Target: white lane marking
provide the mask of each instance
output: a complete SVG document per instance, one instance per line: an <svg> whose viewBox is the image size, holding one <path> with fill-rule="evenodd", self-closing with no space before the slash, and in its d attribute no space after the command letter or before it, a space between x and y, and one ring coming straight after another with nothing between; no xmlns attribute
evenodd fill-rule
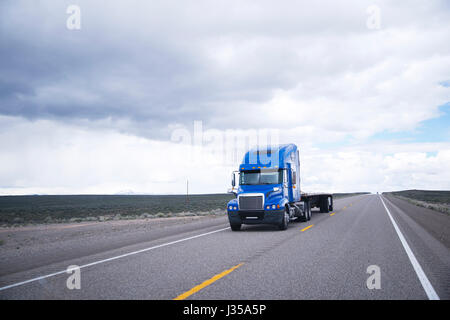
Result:
<svg viewBox="0 0 450 320"><path fill-rule="evenodd" d="M438 296L419 263L413 253L406 240L400 230L383 200L380 195L380 200L381 200L396 231L399 238L402 244L419 279L430 301L431 300L440 300L439 296Z"/></svg>
<svg viewBox="0 0 450 320"><path fill-rule="evenodd" d="M80 266L79 269L84 268L107 262L118 259L137 254L159 248L186 241L215 233L229 229L229 227L224 228L205 233L185 238L158 245L151 247L131 252L117 256L97 261ZM15 287L44 279L58 275L63 274L67 272L67 270L61 271L45 275L24 281L5 286L0 288L0 291Z"/></svg>

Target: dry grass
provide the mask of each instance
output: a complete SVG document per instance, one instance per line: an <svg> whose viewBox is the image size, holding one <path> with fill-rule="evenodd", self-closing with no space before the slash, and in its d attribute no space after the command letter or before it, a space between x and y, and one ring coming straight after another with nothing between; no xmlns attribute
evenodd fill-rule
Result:
<svg viewBox="0 0 450 320"><path fill-rule="evenodd" d="M387 193L404 200L417 206L426 208L441 212L443 213L450 214L450 191L439 191L417 190L407 190L403 191L399 191Z"/></svg>
<svg viewBox="0 0 450 320"><path fill-rule="evenodd" d="M30 224L39 224L76 222L117 220L140 219L168 217L189 216L217 215L225 213L227 202L235 196L228 194L213 194L209 195L191 195L187 200L185 195L135 195L131 196L125 195L110 196L106 195L41 196L0 196L0 226L18 226Z"/></svg>

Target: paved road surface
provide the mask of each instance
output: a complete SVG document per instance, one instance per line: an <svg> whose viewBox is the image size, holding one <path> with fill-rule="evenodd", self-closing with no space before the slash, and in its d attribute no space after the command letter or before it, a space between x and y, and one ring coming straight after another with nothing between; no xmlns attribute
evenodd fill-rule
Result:
<svg viewBox="0 0 450 320"><path fill-rule="evenodd" d="M335 211L329 214L314 212L311 221L304 223L291 222L287 231L280 231L270 226L244 226L241 232L231 232L226 217L192 222L160 229L141 230L118 234L115 241L91 238L87 241L80 240L77 245L54 244L56 249L13 256L0 260L0 299L257 299L450 299L450 250L449 246L450 218L437 212L417 207L398 199L375 195L363 195L335 200ZM81 290L69 290L66 285L69 275L63 271L70 265L81 266ZM379 266L381 274L381 289L368 290L366 283L368 277L367 268L372 265ZM430 217L424 220L421 214Z"/></svg>

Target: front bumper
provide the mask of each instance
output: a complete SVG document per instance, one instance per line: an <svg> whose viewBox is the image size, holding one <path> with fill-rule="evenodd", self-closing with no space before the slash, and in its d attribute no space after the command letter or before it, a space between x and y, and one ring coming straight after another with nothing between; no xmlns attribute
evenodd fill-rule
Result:
<svg viewBox="0 0 450 320"><path fill-rule="evenodd" d="M232 211L228 210L228 216L230 224L268 224L279 225L284 217L284 208L279 210L242 210Z"/></svg>

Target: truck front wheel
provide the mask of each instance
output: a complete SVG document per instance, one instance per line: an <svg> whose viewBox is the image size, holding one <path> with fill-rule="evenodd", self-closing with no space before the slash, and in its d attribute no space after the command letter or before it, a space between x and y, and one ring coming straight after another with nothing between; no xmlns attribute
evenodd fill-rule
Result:
<svg viewBox="0 0 450 320"><path fill-rule="evenodd" d="M279 229L282 230L286 230L288 225L289 219L289 209L287 206L286 209L284 213L284 216L279 226Z"/></svg>
<svg viewBox="0 0 450 320"><path fill-rule="evenodd" d="M230 224L231 230L234 231L239 231L241 228L241 224Z"/></svg>

